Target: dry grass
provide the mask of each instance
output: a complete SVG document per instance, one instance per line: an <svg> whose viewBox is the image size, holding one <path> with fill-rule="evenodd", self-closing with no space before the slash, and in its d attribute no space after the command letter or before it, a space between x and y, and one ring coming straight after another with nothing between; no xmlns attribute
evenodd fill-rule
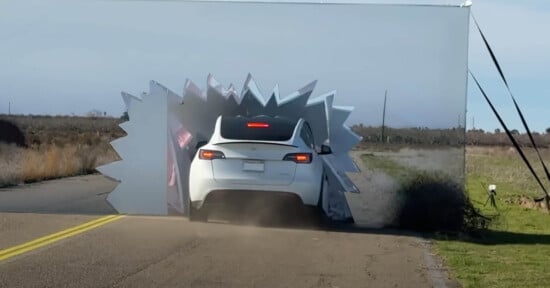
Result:
<svg viewBox="0 0 550 288"><path fill-rule="evenodd" d="M14 145L8 145L0 143L0 187L14 185L21 182L21 163L22 155L25 149L19 148Z"/></svg>
<svg viewBox="0 0 550 288"><path fill-rule="evenodd" d="M26 183L40 181L50 179L94 173L96 167L119 159L118 155L110 146L106 145L91 146L79 144L67 145L60 147L56 145L45 145L38 148L30 149L21 148L10 145L0 144L0 187L15 185L21 183Z"/></svg>
<svg viewBox="0 0 550 288"><path fill-rule="evenodd" d="M23 154L21 163L21 174L24 182L39 181L47 179L87 174L95 172L95 167L108 163L109 159L116 160L116 153L111 149L99 146L79 145L67 145L63 147L59 147L55 145L50 145L37 150L26 150Z"/></svg>
<svg viewBox="0 0 550 288"><path fill-rule="evenodd" d="M513 147L477 147L467 146L467 159L466 164L468 173L472 175L478 175L477 185L497 184L497 189L500 197L504 200L521 196L534 197L540 197L543 195L541 189L522 160L519 155ZM545 186L550 187L550 183L545 179L542 167L533 149L529 148L524 148L524 151ZM541 155L546 164L550 166L550 149L541 149Z"/></svg>
<svg viewBox="0 0 550 288"><path fill-rule="evenodd" d="M28 149L0 143L0 187L15 185L20 183L33 182L49 179L94 173L95 167L120 159L109 143L113 140L126 135L118 126L119 120L114 118L59 117L41 116L12 116L0 115L0 117L13 123L23 131Z"/></svg>

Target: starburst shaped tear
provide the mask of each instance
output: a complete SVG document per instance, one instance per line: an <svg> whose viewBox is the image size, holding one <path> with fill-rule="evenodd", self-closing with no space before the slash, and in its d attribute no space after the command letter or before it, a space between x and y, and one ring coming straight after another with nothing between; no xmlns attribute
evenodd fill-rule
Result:
<svg viewBox="0 0 550 288"><path fill-rule="evenodd" d="M101 173L121 182L109 195L108 200L119 213L165 215L173 212L185 214L188 196L189 168L199 142L208 141L213 132L216 120L219 115L230 116L240 115L249 116L261 115L278 116L294 119L302 118L309 122L314 136L318 143L328 143L331 147L334 154L322 156L329 179L330 186L328 195L324 195L324 209L328 216L334 219L343 219L352 217L344 196L344 192L359 192L346 175L346 172L358 172L358 168L350 157L348 152L362 139L344 124L352 111L352 107L333 106L336 91L330 92L310 99L316 84L316 80L284 98L280 97L277 85L266 102L252 76L248 75L240 96L232 84L226 88L209 75L207 81L207 88L203 91L191 81L186 81L182 97L154 81L150 82L149 93L145 93L139 98L123 92L122 97L126 105L130 121L120 124L128 135L110 143L123 159L97 168Z"/></svg>

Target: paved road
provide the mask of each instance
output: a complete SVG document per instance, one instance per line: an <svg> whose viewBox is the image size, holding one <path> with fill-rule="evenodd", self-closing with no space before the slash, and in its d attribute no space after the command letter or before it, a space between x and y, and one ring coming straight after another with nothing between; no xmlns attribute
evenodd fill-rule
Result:
<svg viewBox="0 0 550 288"><path fill-rule="evenodd" d="M0 212L20 212L43 213L70 214L112 214L117 212L108 204L106 200L108 193L116 187L117 182L108 180L106 177L97 174L88 176L67 178L32 184L5 189L0 189Z"/></svg>
<svg viewBox="0 0 550 288"><path fill-rule="evenodd" d="M435 287L453 286L437 268L437 259L431 257L425 241L416 237L397 234L382 230L323 230L316 227L267 227L214 223L193 223L182 217L128 216L114 222L0 262L0 287ZM113 183L98 175L94 175L0 190L0 208L9 211L78 213L59 215L28 213L0 213L0 250L19 244L98 218L98 215L80 215L110 213L110 207L104 203L105 193L114 187Z"/></svg>

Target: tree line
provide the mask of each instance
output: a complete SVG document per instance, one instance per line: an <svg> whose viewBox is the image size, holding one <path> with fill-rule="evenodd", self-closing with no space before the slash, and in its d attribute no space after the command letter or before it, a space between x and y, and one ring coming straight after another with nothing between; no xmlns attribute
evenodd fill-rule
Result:
<svg viewBox="0 0 550 288"><path fill-rule="evenodd" d="M382 132L382 126L366 126L362 124L357 124L350 127L354 132L363 137L363 143L370 143L400 144L409 145L433 145L454 146L469 145L492 146L511 146L512 144L507 135L498 128L491 132L480 129L466 130L460 127L444 129L432 129L425 127L399 128L385 127ZM533 137L537 146L545 148L550 147L550 128L543 134L533 131ZM516 130L511 130L512 134L522 146L530 147L531 145L527 134L523 134Z"/></svg>

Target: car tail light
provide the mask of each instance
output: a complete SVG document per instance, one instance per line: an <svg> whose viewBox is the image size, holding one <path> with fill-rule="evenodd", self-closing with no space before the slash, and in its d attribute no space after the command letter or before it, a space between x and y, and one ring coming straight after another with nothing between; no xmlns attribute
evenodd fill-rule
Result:
<svg viewBox="0 0 550 288"><path fill-rule="evenodd" d="M312 154L310 153L290 153L292 154L288 154L282 159L285 161L294 161L295 163L302 164L307 164L312 162Z"/></svg>
<svg viewBox="0 0 550 288"><path fill-rule="evenodd" d="M199 158L204 160L223 159L225 158L225 156L222 152L214 150L210 150L200 149L199 154Z"/></svg>
<svg viewBox="0 0 550 288"><path fill-rule="evenodd" d="M247 124L247 128L268 128L270 127L269 123L259 122L248 122Z"/></svg>

